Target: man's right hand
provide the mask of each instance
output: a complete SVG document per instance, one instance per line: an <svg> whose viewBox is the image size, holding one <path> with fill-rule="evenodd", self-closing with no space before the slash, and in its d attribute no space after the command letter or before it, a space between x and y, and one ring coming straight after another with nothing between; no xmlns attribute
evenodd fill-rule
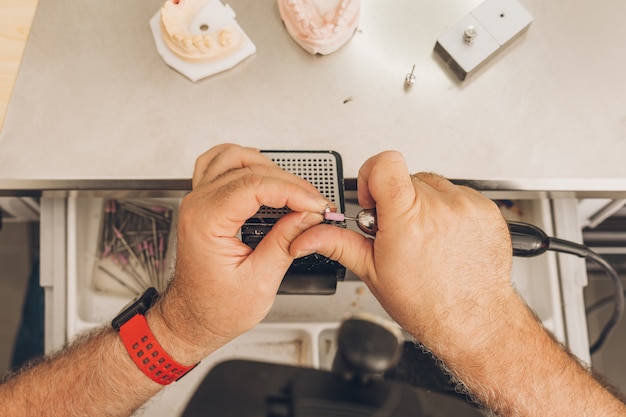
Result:
<svg viewBox="0 0 626 417"><path fill-rule="evenodd" d="M358 179L358 196L360 205L365 208L377 207L378 231L374 240L362 236L352 231L320 225L313 228L296 239L291 249L299 255L315 251L337 260L361 277L388 312L399 324L427 345L435 334L439 344L443 333L457 341L467 339L468 344L477 330L489 322L492 315L507 313L501 301L516 296L509 283L512 258L511 242L506 224L495 204L474 190L453 184L444 178L430 173L410 174L402 156L396 152L385 152L369 159L361 168Z"/></svg>

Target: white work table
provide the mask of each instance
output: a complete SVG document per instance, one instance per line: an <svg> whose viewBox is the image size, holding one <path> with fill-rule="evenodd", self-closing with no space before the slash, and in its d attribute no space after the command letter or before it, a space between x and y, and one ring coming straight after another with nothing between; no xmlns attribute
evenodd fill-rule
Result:
<svg viewBox="0 0 626 417"><path fill-rule="evenodd" d="M376 153L390 148L403 152L412 171L434 171L454 179L474 181L479 189L530 192L545 200L531 202L527 220L562 238L581 241L575 198L593 196L626 197L626 49L625 0L520 1L535 19L528 29L466 81L460 83L432 49L442 34L480 4L482 0L363 0L360 28L343 48L330 56L310 56L289 37L279 17L276 0L229 0L239 23L256 46L257 52L233 69L194 83L166 65L156 51L149 22L164 0L102 1L40 0L0 136L0 194L61 190L42 199L42 284L46 289L46 304L54 309L47 317L46 340L51 348L65 343L73 311L65 306L69 276L91 277L78 265L85 256L82 240L94 217L78 208L83 201L72 190L139 190L188 190L195 157L215 144L233 142L270 150L334 150L343 157L344 178L355 178L362 163ZM548 289L527 283L542 316L581 358L589 359L582 290L586 284L584 261L560 256L558 266L554 257L530 276L551 276ZM404 79L414 65L416 81L409 90L404 87ZM544 198L562 197L550 205Z"/></svg>
<svg viewBox="0 0 626 417"><path fill-rule="evenodd" d="M333 150L342 154L345 178L354 178L365 159L381 150L396 149L404 153L412 171L435 171L455 179L482 180L487 188L626 193L626 41L626 2L617 0L599 2L520 0L534 18L530 28L464 82L460 82L432 51L438 37L478 5L482 0L363 0L360 28L341 50L329 56L311 56L287 35L274 0L229 0L238 22L256 45L257 52L235 68L194 83L166 65L157 53L148 21L160 7L163 0L146 0L141 2L40 0L0 138L0 189L98 188L148 185L153 188L175 188L188 183L196 156L215 144L229 141L264 149ZM415 64L416 82L412 88L404 89L404 78Z"/></svg>

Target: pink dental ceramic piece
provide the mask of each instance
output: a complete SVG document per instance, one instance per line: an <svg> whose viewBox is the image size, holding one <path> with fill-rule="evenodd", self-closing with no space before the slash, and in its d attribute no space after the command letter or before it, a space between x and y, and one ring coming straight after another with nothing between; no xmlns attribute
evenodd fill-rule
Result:
<svg viewBox="0 0 626 417"><path fill-rule="evenodd" d="M344 214L336 212L327 211L325 212L324 213L324 218L325 220L334 221L345 221L346 218Z"/></svg>

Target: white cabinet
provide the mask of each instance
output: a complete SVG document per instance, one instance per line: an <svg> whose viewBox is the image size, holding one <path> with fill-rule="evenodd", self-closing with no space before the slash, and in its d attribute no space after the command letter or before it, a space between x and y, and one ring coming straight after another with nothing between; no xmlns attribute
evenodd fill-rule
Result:
<svg viewBox="0 0 626 417"><path fill-rule="evenodd" d="M25 222L38 221L40 209L38 201L31 197L0 197L0 220L3 222Z"/></svg>
<svg viewBox="0 0 626 417"><path fill-rule="evenodd" d="M94 264L97 260L97 243L101 227L104 196L81 196L79 192L70 195L46 196L42 199L42 284L46 290L46 350L57 348L80 332L109 322L132 297L132 293L123 291L113 283L108 286L94 280ZM386 317L386 314L364 284L348 271L345 282L339 282L336 294L331 296L312 296L280 295L268 316L258 327L234 341L203 361L197 368L180 381L166 388L137 415L163 416L178 415L206 373L216 362L229 358L249 358L315 367L328 367L332 356L334 332L345 313L365 311ZM581 290L587 282L584 263L570 257L548 253L534 258L515 258L512 279L517 289L544 324L558 339L570 345L572 351L584 360L589 361L586 324ZM516 210L502 209L506 217L535 224L551 235L556 233L565 238L578 238L575 201L536 198L516 201ZM173 206L175 214L180 196L150 200ZM359 209L347 199L347 214ZM575 230L574 235L564 236L566 230Z"/></svg>

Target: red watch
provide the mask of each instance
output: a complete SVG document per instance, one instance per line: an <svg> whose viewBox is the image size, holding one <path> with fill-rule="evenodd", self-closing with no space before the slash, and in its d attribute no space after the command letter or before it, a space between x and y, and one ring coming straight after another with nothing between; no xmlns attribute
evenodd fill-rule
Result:
<svg viewBox="0 0 626 417"><path fill-rule="evenodd" d="M162 385L167 385L181 378L197 365L185 366L172 359L161 346L152 333L145 319L145 314L149 308L153 306L159 295L155 288L150 287L138 298L125 308L112 322L113 327L119 334L131 358L141 371L154 381Z"/></svg>

